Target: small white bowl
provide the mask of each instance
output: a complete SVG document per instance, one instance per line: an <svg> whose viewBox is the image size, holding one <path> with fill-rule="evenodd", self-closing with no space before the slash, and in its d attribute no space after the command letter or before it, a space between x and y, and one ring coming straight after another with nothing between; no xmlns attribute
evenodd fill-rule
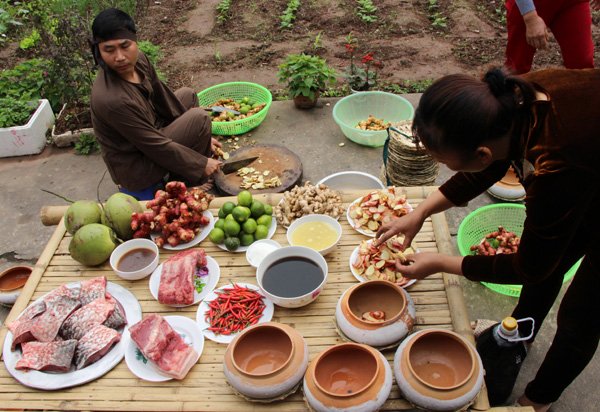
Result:
<svg viewBox="0 0 600 412"><path fill-rule="evenodd" d="M292 241L292 233L301 225L305 223L312 222L323 222L331 226L337 233L337 237L334 243L324 249L317 250L320 254L324 256L333 251L339 242L341 238L342 232L342 228L339 222L335 219L327 215L321 214L310 214L297 219L291 223L287 230L286 235L288 242L291 246L296 246ZM303 245L297 245L300 246L305 246Z"/></svg>
<svg viewBox="0 0 600 412"><path fill-rule="evenodd" d="M256 277L258 286L261 292L279 306L289 308L295 308L307 305L316 299L321 292L326 283L328 274L328 266L323 256L314 250L303 246L289 246L277 249L269 254L262 260L257 269ZM320 267L324 275L323 281L312 291L303 295L295 297L282 297L276 296L265 290L262 283L263 278L266 271L272 264L281 259L291 257L300 257L310 259Z"/></svg>
<svg viewBox="0 0 600 412"><path fill-rule="evenodd" d="M114 272L123 279L128 280L137 280L142 279L148 276L157 268L159 261L159 250L156 244L151 240L143 238L129 240L121 244L116 248L115 248L110 257L110 264ZM120 259L128 252L135 249L140 249L143 248L152 250L155 256L151 263L139 270L131 272L125 272L118 269L117 265Z"/></svg>
<svg viewBox="0 0 600 412"><path fill-rule="evenodd" d="M270 253L277 249L281 248L281 244L274 240L270 239L262 239L254 242L249 246L246 252L246 258L249 264L254 267L257 268L262 260Z"/></svg>

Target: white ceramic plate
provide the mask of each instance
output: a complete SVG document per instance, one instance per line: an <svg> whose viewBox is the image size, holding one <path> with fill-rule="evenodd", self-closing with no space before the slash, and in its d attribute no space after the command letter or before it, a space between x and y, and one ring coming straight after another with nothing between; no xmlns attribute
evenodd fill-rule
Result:
<svg viewBox="0 0 600 412"><path fill-rule="evenodd" d="M364 196L361 197L353 201L348 207L346 211L346 216L347 220L352 228L363 235L371 237L375 237L376 232L366 229L364 229L356 224L354 220L350 216L350 209L352 205L357 205L360 203ZM413 210L412 206L407 202L405 203L405 207L409 213Z"/></svg>
<svg viewBox="0 0 600 412"><path fill-rule="evenodd" d="M273 216L272 218L267 237L267 239L271 239L272 237L275 233L277 226L276 218ZM245 252L246 252L249 246L240 246L235 250L230 252L234 253ZM219 244L215 245L217 246L221 249L227 251L229 251L224 244ZM219 220L218 218L217 221Z"/></svg>
<svg viewBox="0 0 600 412"><path fill-rule="evenodd" d="M197 245L206 238L214 226L215 219L212 214L208 210L203 212L203 216L209 218L209 223L201 229L201 231L190 242L182 243L176 246L172 246L165 242L162 248L168 250L173 250L178 251L187 249ZM151 234L152 241L160 235L156 234Z"/></svg>
<svg viewBox="0 0 600 412"><path fill-rule="evenodd" d="M230 343L239 332L234 333L230 335L218 335L213 332L208 330L209 324L205 319L205 314L209 309L208 303L217 298L216 291L213 291L199 304L196 316L196 321L205 337L213 341L220 343ZM274 313L274 305L272 301L265 296L263 301L266 306L261 317L258 322L259 323L269 322L272 318ZM237 283L238 286L245 287L260 292L258 286L247 283ZM232 285L225 285L217 290L221 290L231 289Z"/></svg>
<svg viewBox="0 0 600 412"><path fill-rule="evenodd" d="M353 263L358 259L360 244L353 251L349 259L349 263L350 269L354 277L362 283L367 281L367 279L358 273L358 271L353 267ZM406 288L416 283L417 279L410 279L407 283L401 286L402 288ZM418 250L414 252L418 254ZM367 242L372 242L372 239Z"/></svg>
<svg viewBox="0 0 600 412"><path fill-rule="evenodd" d="M15 369L16 362L22 358L21 350L11 351L11 346L13 339L13 334L8 330L3 349L3 356L5 365L10 374L23 385L44 390L54 390L76 386L97 379L115 367L123 358L125 350L124 334L129 326L141 321L142 313L139 302L131 292L117 284L108 281L107 290L115 299L119 301L125 311L127 324L122 331L121 340L114 345L109 352L96 362L78 371L72 366L71 370L65 373L43 372L33 370L25 371ZM77 287L78 281L66 285L70 288ZM41 297L31 304L41 301L44 297Z"/></svg>
<svg viewBox="0 0 600 412"><path fill-rule="evenodd" d="M167 305L174 307L184 307L199 303L207 295L216 287L220 278L220 268L217 262L211 256L206 256L208 272L208 276L203 278L206 282L204 287L200 293L194 290L194 302L190 305ZM158 302L158 294L163 265L164 264L160 264L150 277L149 286L152 295Z"/></svg>
<svg viewBox="0 0 600 412"><path fill-rule="evenodd" d="M123 336L126 344L125 351L125 359L128 367L132 373L141 379L153 382L161 382L174 379L163 372L151 361L145 358L130 336L129 331ZM194 363L196 363L202 353L204 345L204 337L197 323L191 319L183 316L165 316L164 318L175 331L182 337L184 341L196 351L198 355Z"/></svg>

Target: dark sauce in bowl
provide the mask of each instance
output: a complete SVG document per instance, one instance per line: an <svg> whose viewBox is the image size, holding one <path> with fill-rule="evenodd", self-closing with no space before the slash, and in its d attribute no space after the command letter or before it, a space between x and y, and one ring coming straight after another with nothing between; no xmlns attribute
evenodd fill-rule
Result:
<svg viewBox="0 0 600 412"><path fill-rule="evenodd" d="M324 275L323 271L319 265L313 261L307 258L297 256L295 257L288 257L277 260L266 269L262 279L262 285L265 290L275 296L286 298L291 298L305 295L315 290L324 281Z"/></svg>
<svg viewBox="0 0 600 412"><path fill-rule="evenodd" d="M134 272L142 269L151 264L156 256L155 252L153 250L145 248L139 248L126 252L119 260L116 266L119 271L126 272Z"/></svg>

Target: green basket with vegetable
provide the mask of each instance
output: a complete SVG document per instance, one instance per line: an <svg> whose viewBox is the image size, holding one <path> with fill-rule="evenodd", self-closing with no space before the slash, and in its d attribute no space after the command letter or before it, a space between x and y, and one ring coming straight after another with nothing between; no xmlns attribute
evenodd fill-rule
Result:
<svg viewBox="0 0 600 412"><path fill-rule="evenodd" d="M518 236L522 235L526 215L525 210L525 206L520 204L499 203L482 207L470 213L461 223L458 229L457 240L459 251L462 256L472 255L471 246L477 245L489 234L498 230L498 226L503 226L507 230L513 232ZM494 291L509 296L516 297L520 296L522 285L510 285L481 282L484 285ZM567 272L564 277L564 282L569 281L575 274L582 260L578 260Z"/></svg>
<svg viewBox="0 0 600 412"><path fill-rule="evenodd" d="M248 82L229 82L216 85L203 90L197 94L200 107L214 107L219 100L228 99L235 101L235 107L242 110L233 109L238 111L246 117L237 119L232 113L229 114L230 118L219 121L214 113L213 117L212 128L212 133L216 135L237 135L245 133L257 127L266 117L272 103L272 96L269 90L259 84ZM253 109L260 107L260 110L252 114Z"/></svg>

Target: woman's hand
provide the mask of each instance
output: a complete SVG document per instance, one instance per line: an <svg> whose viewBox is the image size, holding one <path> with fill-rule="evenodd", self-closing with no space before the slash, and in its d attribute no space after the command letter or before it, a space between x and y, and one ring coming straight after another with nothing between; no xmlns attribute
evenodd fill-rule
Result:
<svg viewBox="0 0 600 412"><path fill-rule="evenodd" d="M374 241L374 246L379 246L390 238L398 234L404 234L403 250L410 246L412 241L421 228L425 219L415 210L400 218L396 218L380 227L376 234L376 238Z"/></svg>
<svg viewBox="0 0 600 412"><path fill-rule="evenodd" d="M218 160L210 158L208 158L204 173L207 177L213 174L219 169L222 164L222 162Z"/></svg>
<svg viewBox="0 0 600 412"><path fill-rule="evenodd" d="M215 138L211 138L211 149L213 153L217 151L217 148L222 148L222 143L216 139Z"/></svg>
<svg viewBox="0 0 600 412"><path fill-rule="evenodd" d="M462 271L461 267L463 257L446 255L430 252L425 252L421 253L411 254L405 256L407 260L404 265L400 260L396 260L396 269L406 277L412 279L417 279L419 280L436 273L443 272L462 275Z"/></svg>
<svg viewBox="0 0 600 412"><path fill-rule="evenodd" d="M545 49L548 44L548 30L546 25L542 18L538 16L537 11L533 11L526 14L523 17L526 27L526 40L529 45L537 49Z"/></svg>

